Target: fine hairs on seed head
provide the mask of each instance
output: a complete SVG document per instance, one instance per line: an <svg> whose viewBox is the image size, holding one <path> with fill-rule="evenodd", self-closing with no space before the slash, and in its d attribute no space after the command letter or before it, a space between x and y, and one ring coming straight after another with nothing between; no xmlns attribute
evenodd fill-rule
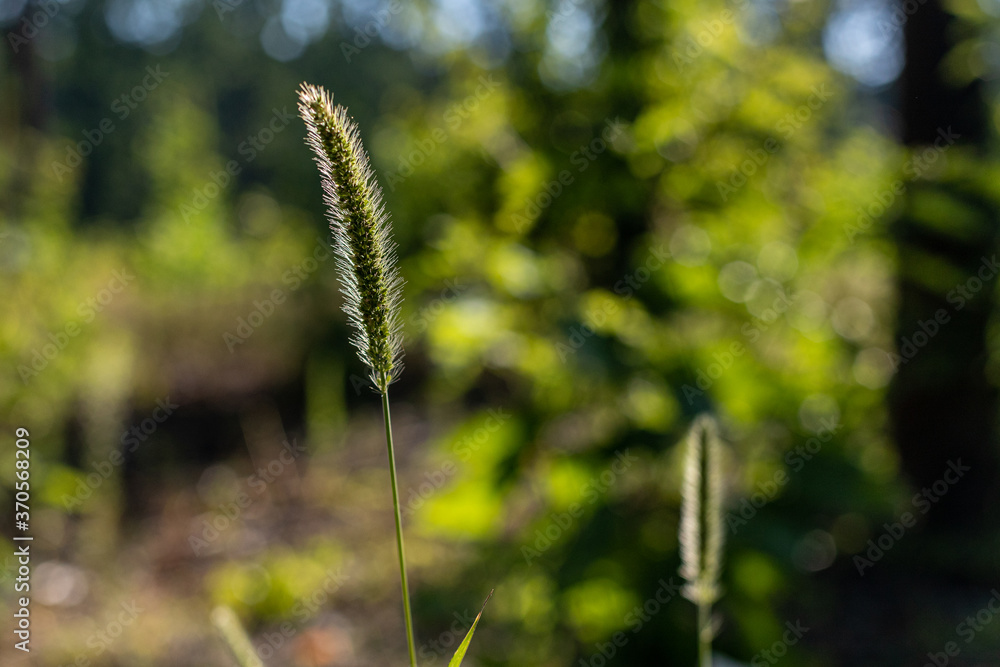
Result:
<svg viewBox="0 0 1000 667"><path fill-rule="evenodd" d="M712 606L722 595L720 579L724 538L723 527L723 479L722 464L723 448L717 421L705 413L696 419L689 431L682 489L682 503L679 536L681 559L680 575L687 581L682 593L698 607L698 619L699 666L704 667L711 665L711 646L716 630L712 617Z"/></svg>
<svg viewBox="0 0 1000 667"><path fill-rule="evenodd" d="M313 150L319 168L344 302L343 308L355 330L351 341L358 351L361 361L370 368L372 381L380 392L384 393L401 372L403 355L400 306L403 281L399 275L389 217L384 206L383 197L360 139L358 128L343 106L333 106L331 94L321 87L302 84L299 90L299 111L307 126L306 144Z"/></svg>

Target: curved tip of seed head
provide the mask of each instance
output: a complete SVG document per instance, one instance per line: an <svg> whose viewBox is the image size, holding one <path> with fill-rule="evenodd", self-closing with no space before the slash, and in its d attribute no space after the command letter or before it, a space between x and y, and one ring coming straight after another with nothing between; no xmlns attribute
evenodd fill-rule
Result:
<svg viewBox="0 0 1000 667"><path fill-rule="evenodd" d="M313 150L320 173L344 300L344 309L355 332L351 339L363 363L371 368L371 379L378 390L383 393L401 372L402 342L400 311L402 280L399 276L389 219L382 200L382 193L373 173L356 124L348 115L346 108L333 105L333 95L320 86L302 83L298 91L300 113L307 126L306 144Z"/></svg>

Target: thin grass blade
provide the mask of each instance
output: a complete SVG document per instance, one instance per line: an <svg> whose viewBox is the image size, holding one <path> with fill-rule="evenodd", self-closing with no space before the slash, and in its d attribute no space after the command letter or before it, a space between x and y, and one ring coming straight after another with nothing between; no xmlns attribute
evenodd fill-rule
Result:
<svg viewBox="0 0 1000 667"><path fill-rule="evenodd" d="M475 619L467 634L449 663L449 667L460 667L462 662L471 642L472 638L486 605L489 601L493 594L494 590L491 590L483 605L481 610Z"/></svg>
<svg viewBox="0 0 1000 667"><path fill-rule="evenodd" d="M264 667L263 663L258 656L252 643L242 626L235 612L227 606L219 606L214 609L211 615L212 622L227 645L233 657L240 667Z"/></svg>

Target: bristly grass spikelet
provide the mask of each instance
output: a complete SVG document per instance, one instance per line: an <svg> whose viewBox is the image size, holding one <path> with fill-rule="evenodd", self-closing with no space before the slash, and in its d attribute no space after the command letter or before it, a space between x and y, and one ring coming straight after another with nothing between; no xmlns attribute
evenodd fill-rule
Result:
<svg viewBox="0 0 1000 667"><path fill-rule="evenodd" d="M388 216L357 127L342 106L333 107L331 95L322 88L302 83L299 92L299 111L307 126L307 145L313 150L320 173L345 304L344 309L356 330L352 339L361 359L371 370L371 378L381 395L389 466L407 642L411 667L416 667L416 655L389 404L388 387L401 371L402 343L400 308L402 281L398 272Z"/></svg>
<svg viewBox="0 0 1000 667"><path fill-rule="evenodd" d="M402 339L400 311L402 281L398 272L388 216L357 127L342 106L333 107L331 95L323 88L303 83L299 90L299 111L307 126L307 145L313 150L320 173L345 304L344 309L356 331L352 339L361 359L371 370L371 378L381 395L393 504L403 606L410 666L417 665L391 422L388 387L402 370ZM460 667L481 616L481 610L450 663L450 667Z"/></svg>
<svg viewBox="0 0 1000 667"><path fill-rule="evenodd" d="M398 272L389 218L384 206L381 190L370 167L368 157L360 140L358 128L343 106L333 106L331 95L321 87L302 84L299 91L299 111L307 126L307 144L313 150L320 173L345 304L344 309L356 331L352 339L361 359L371 370L371 378L381 393L385 394L389 385L402 371L402 339L400 309L402 281Z"/></svg>
<svg viewBox="0 0 1000 667"><path fill-rule="evenodd" d="M711 645L716 630L711 617L712 606L721 596L720 579L724 538L722 509L723 503L722 445L716 420L707 415L700 415L689 431L683 481L681 518L679 539L682 565L679 573L687 581L683 594L698 606L699 666L707 667L711 666Z"/></svg>

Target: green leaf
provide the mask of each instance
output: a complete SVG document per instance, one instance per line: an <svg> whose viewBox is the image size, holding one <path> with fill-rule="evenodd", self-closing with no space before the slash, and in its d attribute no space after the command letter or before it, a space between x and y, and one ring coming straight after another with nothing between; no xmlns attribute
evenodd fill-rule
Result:
<svg viewBox="0 0 1000 667"><path fill-rule="evenodd" d="M451 660L448 667L460 667L463 659L467 651L478 623L487 604L493 594L494 590L491 590L485 601L481 610L475 619L470 629Z"/></svg>

